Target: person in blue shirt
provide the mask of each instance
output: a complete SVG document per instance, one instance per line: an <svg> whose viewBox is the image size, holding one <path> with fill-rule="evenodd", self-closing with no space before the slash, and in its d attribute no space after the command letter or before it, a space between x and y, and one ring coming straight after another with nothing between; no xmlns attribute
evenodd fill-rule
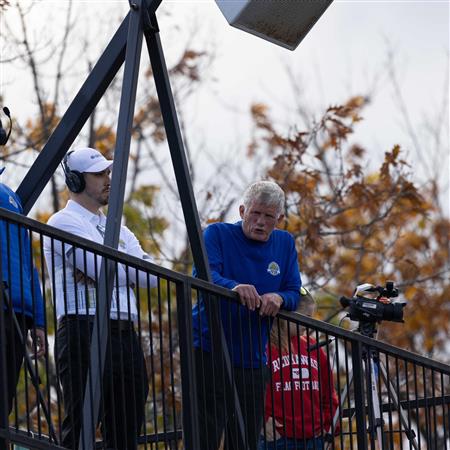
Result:
<svg viewBox="0 0 450 450"><path fill-rule="evenodd" d="M11 412L18 379L25 353L25 345L28 333L31 335L36 358L40 357L46 353L46 344L44 326L44 304L39 283L39 276L33 265L30 248L30 239L26 229L15 224L0 219L1 282L0 289L3 289L1 297L3 301L3 313L5 336L6 374L8 391L7 400L8 414ZM0 208L4 208L19 214L23 213L19 197L8 187L0 182ZM14 324L12 309L21 328L20 335ZM0 450L6 449L6 442L0 438ZM0 359L0 373L3 373L2 363Z"/></svg>
<svg viewBox="0 0 450 450"><path fill-rule="evenodd" d="M248 187L239 210L241 221L234 223L215 223L208 226L203 234L213 283L239 293L240 305L225 299L220 299L220 311L221 321L232 365L232 373L242 412L248 450L257 449L264 411L264 394L268 373L266 365L266 347L273 318L280 309L293 310L297 308L301 283L298 266L298 259L294 238L287 232L275 228L282 222L285 197L281 188L275 182L259 181ZM201 298L193 309L193 326L197 383L201 450L216 450L224 438L225 449L240 450L236 441L237 427L232 393L227 390L224 366L211 342L205 299Z"/></svg>

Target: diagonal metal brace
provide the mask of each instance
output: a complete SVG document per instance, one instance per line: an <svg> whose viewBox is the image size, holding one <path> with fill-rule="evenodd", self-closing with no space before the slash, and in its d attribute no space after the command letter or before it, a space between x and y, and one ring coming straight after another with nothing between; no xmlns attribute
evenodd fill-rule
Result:
<svg viewBox="0 0 450 450"><path fill-rule="evenodd" d="M24 214L28 214L54 173L67 152L124 62L127 40L129 17L130 13L128 13L111 40L55 129L16 191L22 202ZM156 11L162 0L153 0L146 3L147 13L152 14Z"/></svg>

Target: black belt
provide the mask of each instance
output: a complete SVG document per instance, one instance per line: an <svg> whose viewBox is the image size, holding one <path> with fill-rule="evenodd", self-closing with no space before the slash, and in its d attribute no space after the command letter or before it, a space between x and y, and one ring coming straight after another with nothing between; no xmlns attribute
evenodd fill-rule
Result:
<svg viewBox="0 0 450 450"><path fill-rule="evenodd" d="M58 326L64 325L65 323L69 323L78 322L84 324L93 324L96 320L94 315L84 315L68 314L61 317L58 321ZM134 325L133 321L129 320L117 319L110 319L109 322L111 329L118 330L134 330Z"/></svg>

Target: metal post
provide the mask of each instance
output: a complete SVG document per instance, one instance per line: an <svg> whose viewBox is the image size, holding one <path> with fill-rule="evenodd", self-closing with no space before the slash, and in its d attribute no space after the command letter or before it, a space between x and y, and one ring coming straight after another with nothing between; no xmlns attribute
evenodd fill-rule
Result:
<svg viewBox="0 0 450 450"><path fill-rule="evenodd" d="M367 450L368 441L367 440L366 420L365 395L364 396L365 389L364 380L363 359L361 342L357 341L352 341L351 345L352 351L352 360L353 382L355 397L355 410L357 429L357 446L358 450Z"/></svg>
<svg viewBox="0 0 450 450"><path fill-rule="evenodd" d="M211 281L209 266L190 176L181 133L178 121L163 51L159 35L159 28L155 17L144 13L144 33L150 58L162 115L179 193L195 266L197 271L198 277L207 281ZM232 369L231 362L220 317L219 302L205 302L205 306L211 314L210 333L215 347L218 351L215 357L224 361L229 392L234 399L239 430L238 441L239 448L245 449L245 434L244 423L237 392L232 379Z"/></svg>
<svg viewBox="0 0 450 450"><path fill-rule="evenodd" d="M117 130L116 146L114 156L114 166L112 174L111 191L105 232L104 245L117 249L119 240L129 154L131 138L131 129L134 111L143 32L141 0L135 0L132 5L132 10L129 15L129 21L124 73ZM93 380L93 386L86 385L83 409L83 423L79 445L79 449L91 448L95 439L94 431L99 414L101 391L101 378L103 374L108 336L108 323L110 312L110 303L113 289L115 268L114 264L110 261L103 259L100 272L97 309L92 334L89 372L86 380Z"/></svg>
<svg viewBox="0 0 450 450"><path fill-rule="evenodd" d="M182 404L183 442L185 450L195 450L200 448L197 398L197 389L195 375L195 369L193 349L192 320L191 309L192 305L191 288L188 282L176 284L177 314L180 351L182 394Z"/></svg>

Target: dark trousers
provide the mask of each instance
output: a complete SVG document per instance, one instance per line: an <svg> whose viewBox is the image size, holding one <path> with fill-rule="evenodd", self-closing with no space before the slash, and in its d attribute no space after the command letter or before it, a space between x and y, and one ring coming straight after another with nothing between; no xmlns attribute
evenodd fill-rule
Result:
<svg viewBox="0 0 450 450"><path fill-rule="evenodd" d="M195 353L196 377L198 408L199 412L200 450L217 450L224 437L224 450L244 450L237 439L239 431L232 391L229 389L223 365L214 361L211 354L196 348ZM265 391L268 371L266 367L261 368L249 369L233 368L232 370L243 417L246 446L247 450L257 450L261 430L263 422Z"/></svg>
<svg viewBox="0 0 450 450"><path fill-rule="evenodd" d="M105 444L107 449L128 450L137 448L137 441L144 419L144 410L148 392L148 381L142 349L131 322L117 321L112 320L110 337L107 348L104 375L102 381L102 395L99 421ZM92 320L66 316L60 322L57 332L56 348L55 352L60 381L62 386L65 414L62 426L62 445L67 448L77 449L83 416L83 404L89 360L90 341L93 325Z"/></svg>
<svg viewBox="0 0 450 450"><path fill-rule="evenodd" d="M12 317L6 310L4 316L5 342L4 350L6 358L7 411L9 416L13 408L13 402L16 392L16 388L20 372L24 357L24 343L13 322ZM16 314L20 326L23 339L26 339L29 325L24 315ZM3 417L3 405L0 406L0 423L8 423L8 417ZM5 440L0 438L0 450L5 450L8 448ZM1 378L3 378L3 368L0 359L0 368Z"/></svg>

